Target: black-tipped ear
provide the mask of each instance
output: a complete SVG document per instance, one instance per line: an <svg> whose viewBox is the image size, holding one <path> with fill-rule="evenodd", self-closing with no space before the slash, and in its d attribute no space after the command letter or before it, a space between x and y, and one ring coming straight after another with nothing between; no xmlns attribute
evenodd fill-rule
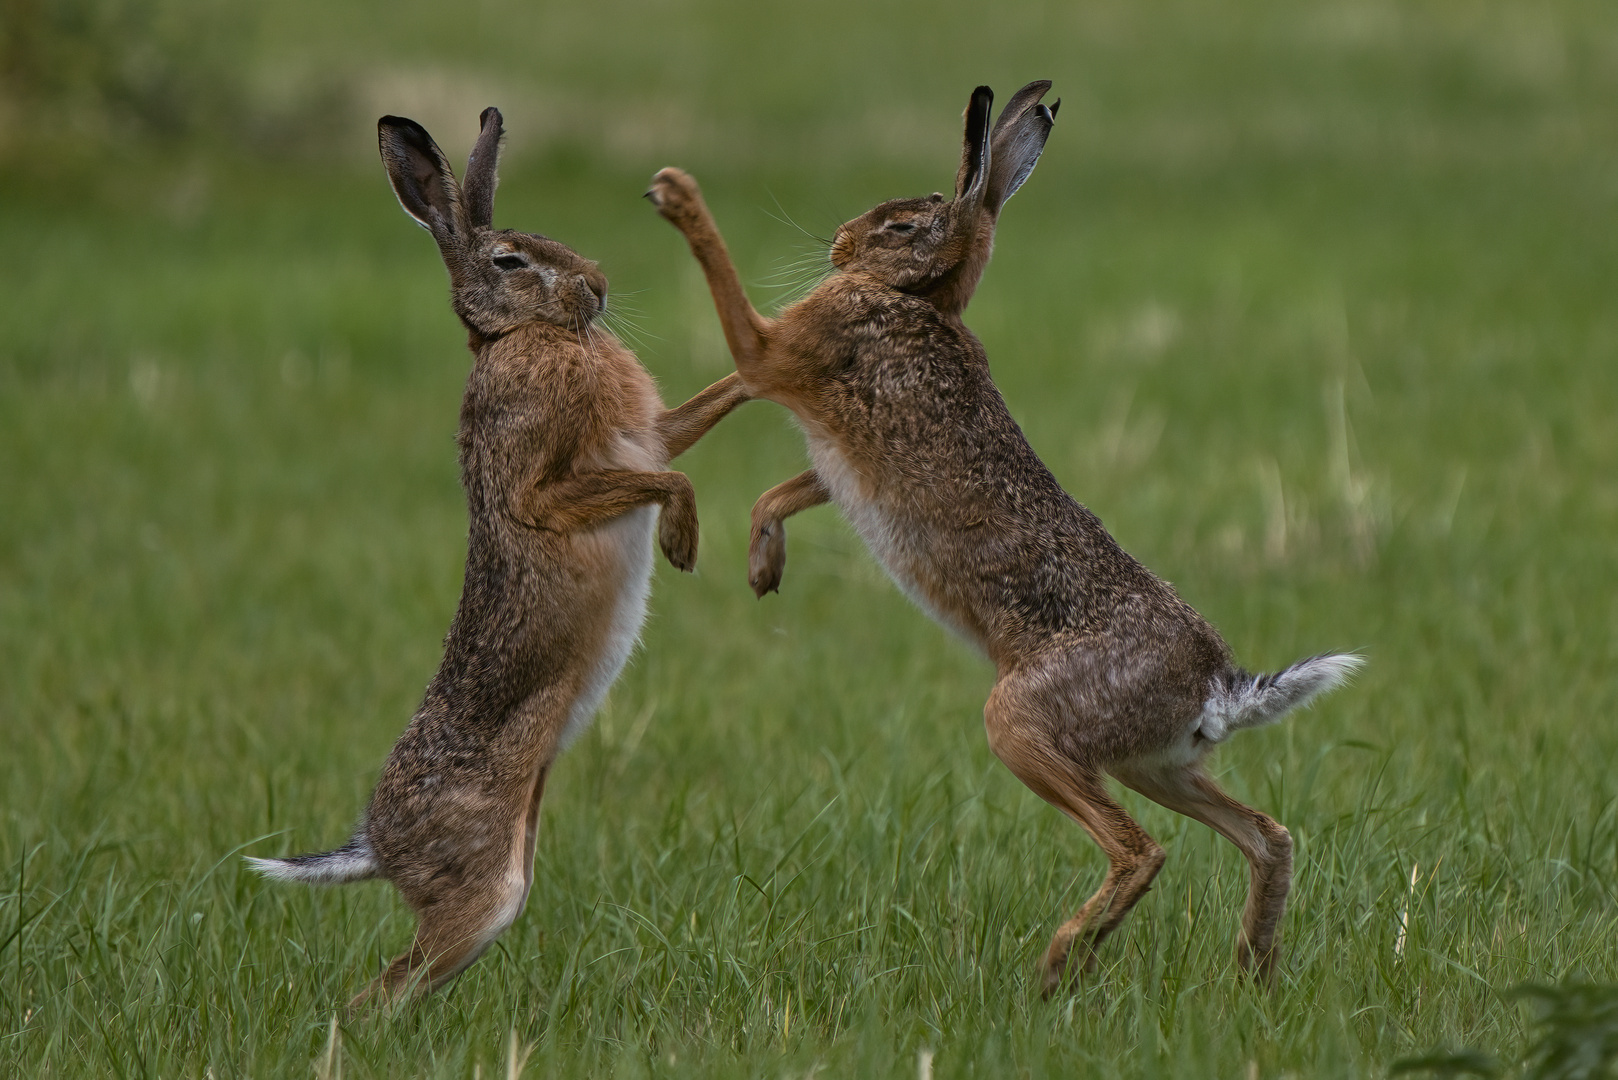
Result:
<svg viewBox="0 0 1618 1080"><path fill-rule="evenodd" d="M1038 101L1050 88L1050 81L1040 79L1025 86L1006 105L995 125L991 140L991 166L984 204L990 212L997 214L1003 205L1020 187L1034 169L1046 143L1059 102L1048 108Z"/></svg>
<svg viewBox="0 0 1618 1080"><path fill-rule="evenodd" d="M503 130L501 114L497 108L488 107L480 115L481 132L469 159L463 187L463 202L468 222L472 227L491 227L495 192L497 184L497 166Z"/></svg>
<svg viewBox="0 0 1618 1080"><path fill-rule="evenodd" d="M1037 103L1050 90L1052 83L1048 80L1036 80L1026 85L1016 92L1003 108L993 130L992 139L999 139L1004 131Z"/></svg>
<svg viewBox="0 0 1618 1080"><path fill-rule="evenodd" d="M961 164L958 171L955 193L956 201L976 201L983 192L990 165L989 117L993 99L993 92L987 85L975 88L965 113L965 129Z"/></svg>
<svg viewBox="0 0 1618 1080"><path fill-rule="evenodd" d="M449 245L459 233L459 189L447 159L423 127L412 120L394 116L384 116L377 122L380 153L394 191L401 205L410 216L431 232L442 248Z"/></svg>

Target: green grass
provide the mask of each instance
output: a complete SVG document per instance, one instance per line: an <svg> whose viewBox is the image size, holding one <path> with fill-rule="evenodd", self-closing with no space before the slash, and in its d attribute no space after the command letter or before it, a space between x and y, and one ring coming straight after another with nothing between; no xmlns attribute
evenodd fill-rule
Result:
<svg viewBox="0 0 1618 1080"><path fill-rule="evenodd" d="M697 484L705 534L697 576L660 571L643 650L550 785L528 912L452 990L401 1016L330 1026L333 1010L409 938L409 917L384 885L317 891L262 882L238 860L339 842L431 673L457 594L465 522L451 442L467 360L432 246L392 203L357 112L336 161L250 161L198 151L50 159L0 175L0 913L0 1075L329 1076L328 1053L347 1077L503 1075L513 1033L532 1076L907 1076L930 1050L935 1076L1382 1077L1393 1060L1441 1046L1521 1056L1533 1014L1503 992L1520 982L1618 981L1618 592L1618 304L1618 21L1603 4L1557 4L1106 5L862 16L837 4L772 15L724 4L557 20L488 3L471 30L417 5L396 20L327 3L264 18L244 65L263 78L365 49L391 71L429 65L474 111L428 125L461 158L485 87L502 92L513 145L496 221L553 234L598 260L650 335L639 352L673 402L728 370L709 303L681 242L637 197L654 168L674 160L698 172L746 278L761 284L814 246L781 213L820 233L879 199L946 186L966 92L1049 74L1066 100L1045 161L1006 213L995 261L969 313L1014 412L1058 477L1261 668L1331 647L1366 650L1365 677L1314 710L1232 742L1214 761L1224 783L1292 828L1299 856L1279 988L1266 994L1235 980L1230 954L1247 872L1237 852L1198 826L1126 796L1170 860L1091 981L1067 1001L1039 1002L1035 966L1050 933L1101 878L1100 852L993 760L980 731L992 669L902 601L829 508L794 521L784 594L758 603L745 587L746 510L757 492L803 467L799 438L775 406L749 405L680 462ZM600 118L553 120L545 93L572 109L601 87ZM777 63L751 43L785 33L803 46Z"/></svg>

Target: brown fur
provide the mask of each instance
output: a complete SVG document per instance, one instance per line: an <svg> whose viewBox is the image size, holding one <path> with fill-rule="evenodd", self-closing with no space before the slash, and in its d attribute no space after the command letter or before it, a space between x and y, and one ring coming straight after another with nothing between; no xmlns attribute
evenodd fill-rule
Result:
<svg viewBox="0 0 1618 1080"><path fill-rule="evenodd" d="M816 468L763 494L753 511L750 581L759 596L778 588L785 562L784 518L827 500L836 501L898 584L925 610L985 650L999 673L984 713L991 748L1021 781L1082 825L1104 850L1111 866L1104 885L1052 939L1043 967L1046 993L1063 985L1075 946L1088 968L1099 944L1147 889L1162 863L1164 852L1107 793L1108 772L1149 797L1209 824L1240 846L1254 872L1238 956L1243 968L1272 971L1275 935L1290 879L1290 841L1281 825L1225 797L1200 768L1204 753L1228 728L1262 722L1335 682L1358 661L1348 657L1319 657L1272 676L1253 676L1234 666L1226 643L1173 589L1122 550L1094 515L1064 492L1027 442L992 381L983 348L960 318L990 257L997 214L1037 161L1056 112L1038 103L1050 84L1038 81L1020 91L989 130L990 91L980 86L969 105L955 196L888 201L839 228L831 248L832 273L809 297L768 319L750 307L695 180L674 168L658 173L648 194L662 215L684 233L708 280L736 366L750 394L789 407L805 433Z"/></svg>
<svg viewBox="0 0 1618 1080"><path fill-rule="evenodd" d="M501 116L490 109L462 188L428 133L410 121L387 116L378 124L382 154L402 206L433 233L450 273L453 306L467 328L476 359L467 383L458 438L470 519L465 584L441 662L420 707L386 760L361 826L349 844L333 853L256 862L273 876L322 882L383 876L397 888L420 919L415 941L354 1003L439 987L468 965L518 916L531 886L538 808L546 777L567 736L580 732L638 636L650 571L653 521L663 554L681 571L695 566L698 530L692 486L666 465L748 396L734 374L674 410L665 410L649 373L593 319L605 307L607 284L595 264L543 236L490 228Z"/></svg>

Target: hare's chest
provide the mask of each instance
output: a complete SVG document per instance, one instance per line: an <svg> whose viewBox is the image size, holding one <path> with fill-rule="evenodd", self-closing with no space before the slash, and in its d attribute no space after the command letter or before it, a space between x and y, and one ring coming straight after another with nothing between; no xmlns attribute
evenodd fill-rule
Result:
<svg viewBox="0 0 1618 1080"><path fill-rule="evenodd" d="M655 505L642 505L614 518L601 526L592 539L607 567L612 584L611 598L606 607L601 647L570 713L560 742L564 748L585 731L609 690L636 648L647 611L654 560L654 543L659 511ZM607 469L652 472L667 468L660 443L651 433L650 422L616 430L608 441L603 464Z"/></svg>
<svg viewBox="0 0 1618 1080"><path fill-rule="evenodd" d="M613 392L597 402L593 428L605 436L603 448L605 460L600 463L606 468L636 471L662 471L668 466L661 441L655 431L656 420L663 410L663 404L651 377L637 364L631 363L618 373L612 384Z"/></svg>
<svg viewBox="0 0 1618 1080"><path fill-rule="evenodd" d="M809 450L817 474L846 518L872 554L905 593L924 607L928 606L920 591L919 572L925 559L925 531L921 523L910 519L897 507L882 497L876 485L860 474L839 445L830 439L811 432L808 437Z"/></svg>
<svg viewBox="0 0 1618 1080"><path fill-rule="evenodd" d="M884 486L860 474L835 440L808 432L808 445L817 475L871 553L904 595L934 620L979 649L984 647L981 634L969 628L975 621L965 614L951 585L948 557L938 547L939 528L917 509L921 502L907 497L894 485Z"/></svg>
<svg viewBox="0 0 1618 1080"><path fill-rule="evenodd" d="M612 433L607 439L602 465L605 469L656 472L667 468L660 443L648 427L619 430Z"/></svg>
<svg viewBox="0 0 1618 1080"><path fill-rule="evenodd" d="M653 542L658 512L655 506L640 506L616 518L601 528L594 539L612 567L611 596L605 608L605 625L601 627L600 648L569 713L559 744L564 750L586 730L609 690L636 649L647 611L653 567Z"/></svg>

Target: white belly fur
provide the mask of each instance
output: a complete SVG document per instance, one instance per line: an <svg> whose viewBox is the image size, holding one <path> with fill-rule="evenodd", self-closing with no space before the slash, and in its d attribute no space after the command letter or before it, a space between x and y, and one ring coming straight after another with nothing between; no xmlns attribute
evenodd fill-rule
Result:
<svg viewBox="0 0 1618 1080"><path fill-rule="evenodd" d="M913 538L905 522L895 520L881 504L866 495L858 475L831 441L809 434L808 447L817 474L845 516L872 554L905 596L937 622L979 649L984 647L977 637L937 610L913 577L912 565L923 557L924 545Z"/></svg>
<svg viewBox="0 0 1618 1080"><path fill-rule="evenodd" d="M621 582L603 648L571 709L561 737L559 749L565 749L586 730L606 695L635 649L646 614L653 563L653 533L657 523L658 507L649 505L630 511L601 529L602 540L618 548Z"/></svg>

